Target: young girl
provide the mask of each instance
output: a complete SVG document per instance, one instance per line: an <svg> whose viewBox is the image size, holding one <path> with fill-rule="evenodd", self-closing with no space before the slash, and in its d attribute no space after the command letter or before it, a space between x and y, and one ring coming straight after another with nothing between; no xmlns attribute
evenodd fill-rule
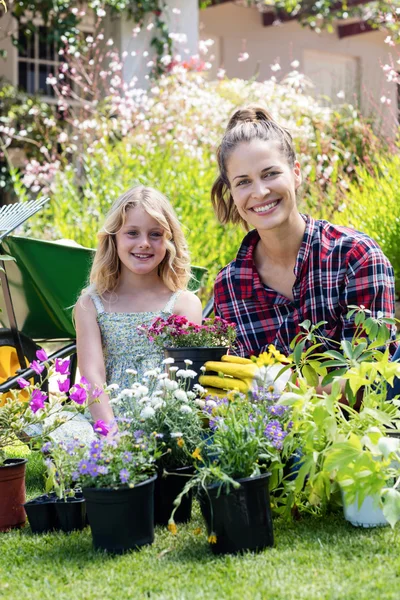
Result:
<svg viewBox="0 0 400 600"><path fill-rule="evenodd" d="M237 324L238 331L238 353L244 356L265 351L270 343L286 355L290 353L290 343L300 330L300 324L307 319L314 324L325 321L320 330L328 347L331 340L351 339L355 329L354 321L346 317L349 305L364 305L376 317L380 311L387 317L394 317L394 282L393 269L375 241L363 233L300 214L296 202L296 193L302 181L300 167L290 133L273 120L266 110L257 106L248 106L235 112L229 122L217 154L220 173L212 189L212 202L220 222L242 224L249 232L244 239L235 260L220 272L215 283L215 314Z"/></svg>
<svg viewBox="0 0 400 600"><path fill-rule="evenodd" d="M196 295L186 290L190 274L190 265L186 242L180 225L172 207L166 198L158 191L149 187L138 186L129 190L116 201L107 215L103 229L99 233L99 241L90 275L90 286L84 290L75 308L78 362L80 372L93 386L115 383L121 388L129 387L129 376L126 369L136 369L140 378L146 370L160 366L164 355L137 331L138 326L150 324L157 316L181 315L200 325L202 318L201 302ZM93 420L101 419L109 425L114 416L107 394L101 394L100 403L92 403L90 408Z"/></svg>

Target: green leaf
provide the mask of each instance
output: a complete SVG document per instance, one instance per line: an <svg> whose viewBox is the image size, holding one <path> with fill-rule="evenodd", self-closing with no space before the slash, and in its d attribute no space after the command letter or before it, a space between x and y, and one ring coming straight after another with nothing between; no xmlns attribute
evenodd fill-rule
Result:
<svg viewBox="0 0 400 600"><path fill-rule="evenodd" d="M317 387L319 383L319 379L318 375L311 365L307 364L303 366L302 371L303 376L306 378L308 384L313 387Z"/></svg>
<svg viewBox="0 0 400 600"><path fill-rule="evenodd" d="M293 355L293 359L296 365L299 366L300 364L301 359L303 350L306 342L306 340L302 340L302 341L298 343L294 349Z"/></svg>
<svg viewBox="0 0 400 600"><path fill-rule="evenodd" d="M383 490L383 513L392 528L393 528L400 518L400 492L396 489L392 488Z"/></svg>

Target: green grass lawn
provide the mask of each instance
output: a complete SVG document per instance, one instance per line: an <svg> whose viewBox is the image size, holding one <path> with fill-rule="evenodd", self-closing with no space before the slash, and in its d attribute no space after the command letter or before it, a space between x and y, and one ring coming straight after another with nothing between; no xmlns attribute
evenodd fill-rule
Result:
<svg viewBox="0 0 400 600"><path fill-rule="evenodd" d="M201 516L196 504L192 523L179 527L177 537L162 528L157 528L154 545L120 556L112 556L92 550L90 529L86 528L83 532L32 535L28 525L23 529L0 535L0 598L10 600L133 599L220 599L229 598L273 600L293 599L300 600L324 599L367 600L400 599L400 544L398 530L393 531L389 528L366 530L355 528L345 522L340 515L318 519L310 516L288 523L280 519L274 519L275 547L259 553L215 558L209 549ZM36 460L30 460L27 478L28 497L32 497L41 492L41 473ZM195 535L195 528L202 526L202 534Z"/></svg>

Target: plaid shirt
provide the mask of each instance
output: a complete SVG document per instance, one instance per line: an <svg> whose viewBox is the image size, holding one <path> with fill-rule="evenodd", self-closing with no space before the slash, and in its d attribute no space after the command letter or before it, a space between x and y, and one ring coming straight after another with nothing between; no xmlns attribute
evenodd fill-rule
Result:
<svg viewBox="0 0 400 600"><path fill-rule="evenodd" d="M242 356L263 352L270 343L287 355L291 352L289 345L291 341L301 330L299 326L306 318L315 324L321 321L327 322L318 329L322 335L333 340L351 339L355 330L354 321L346 319L349 305L362 305L371 310L374 317L380 311L386 316L394 317L394 275L391 265L376 243L366 235L348 228L334 225L302 215L307 224L294 269L296 279L293 289L293 301L263 284L254 264L253 253L260 238L256 229L247 234L243 241L236 258L217 275L214 291L215 298L214 313L234 323L238 327L237 353ZM326 342L326 347L337 347Z"/></svg>

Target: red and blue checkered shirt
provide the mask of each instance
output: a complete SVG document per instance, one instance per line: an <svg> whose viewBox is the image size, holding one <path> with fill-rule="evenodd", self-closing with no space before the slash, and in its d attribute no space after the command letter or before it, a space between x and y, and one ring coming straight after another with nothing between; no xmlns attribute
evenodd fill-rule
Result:
<svg viewBox="0 0 400 600"><path fill-rule="evenodd" d="M327 322L319 328L319 333L330 340L352 339L355 329L354 321L346 318L349 305L361 305L371 310L374 317L380 311L387 317L394 317L394 275L392 266L375 241L360 232L302 215L306 222L306 228L294 269L296 279L293 289L293 301L270 288L261 281L253 259L254 250L260 238L256 230L249 232L244 239L236 259L218 273L214 289L214 313L237 325L238 332L236 353L244 357L262 352L271 344L286 355L290 354L290 342L301 331L300 324L307 319L314 325L321 321ZM326 347L338 347L331 345L326 341Z"/></svg>

